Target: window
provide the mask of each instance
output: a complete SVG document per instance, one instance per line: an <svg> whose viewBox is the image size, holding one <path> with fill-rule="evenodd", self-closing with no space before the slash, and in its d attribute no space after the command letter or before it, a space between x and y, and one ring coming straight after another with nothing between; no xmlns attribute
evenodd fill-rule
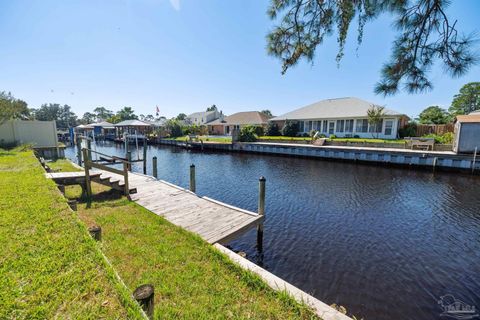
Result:
<svg viewBox="0 0 480 320"><path fill-rule="evenodd" d="M392 135L393 129L393 120L386 120L385 123L385 135Z"/></svg>
<svg viewBox="0 0 480 320"><path fill-rule="evenodd" d="M312 121L305 121L305 132L309 132L312 128Z"/></svg>
<svg viewBox="0 0 480 320"><path fill-rule="evenodd" d="M299 132L304 132L304 131L305 125L304 127L305 122L303 121L299 121Z"/></svg>
<svg viewBox="0 0 480 320"><path fill-rule="evenodd" d="M337 126L336 124L337 129L336 132L338 132L343 133L344 131L344 125L345 121L343 120L337 120Z"/></svg>
<svg viewBox="0 0 480 320"><path fill-rule="evenodd" d="M368 119L357 119L356 124L356 129L355 131L360 133L364 133L368 132Z"/></svg>
<svg viewBox="0 0 480 320"><path fill-rule="evenodd" d="M382 132L383 122L383 118L380 122L376 124L370 125L369 128L368 132L373 133L380 133Z"/></svg>
<svg viewBox="0 0 480 320"><path fill-rule="evenodd" d="M353 132L354 124L354 120L352 119L350 120L345 120L345 132L347 133L351 133Z"/></svg>
<svg viewBox="0 0 480 320"><path fill-rule="evenodd" d="M325 133L327 133L327 130L328 122L329 121L325 120L323 122L322 132Z"/></svg>

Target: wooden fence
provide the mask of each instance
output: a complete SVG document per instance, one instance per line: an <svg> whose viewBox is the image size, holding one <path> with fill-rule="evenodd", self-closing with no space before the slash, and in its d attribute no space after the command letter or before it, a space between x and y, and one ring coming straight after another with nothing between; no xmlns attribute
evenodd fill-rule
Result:
<svg viewBox="0 0 480 320"><path fill-rule="evenodd" d="M429 134L433 134L442 135L448 132L454 132L454 125L452 124L432 125L428 125L418 124L416 130L416 136L420 137Z"/></svg>

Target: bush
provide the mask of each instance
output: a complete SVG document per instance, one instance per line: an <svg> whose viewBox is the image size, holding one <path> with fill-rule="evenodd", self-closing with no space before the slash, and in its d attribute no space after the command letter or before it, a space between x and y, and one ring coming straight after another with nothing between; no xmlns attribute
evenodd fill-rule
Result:
<svg viewBox="0 0 480 320"><path fill-rule="evenodd" d="M361 137L358 135L354 135L353 138L359 139Z"/></svg>
<svg viewBox="0 0 480 320"><path fill-rule="evenodd" d="M336 135L332 134L331 134L329 138L332 139L336 139L337 138Z"/></svg>
<svg viewBox="0 0 480 320"><path fill-rule="evenodd" d="M452 144L454 139L454 135L452 132L448 132L442 135L430 134L422 136L425 138L433 138L435 139L435 143L442 144Z"/></svg>
<svg viewBox="0 0 480 320"><path fill-rule="evenodd" d="M256 126L255 129L255 133L257 137L262 136L264 136L264 128L261 126Z"/></svg>
<svg viewBox="0 0 480 320"><path fill-rule="evenodd" d="M408 122L404 128L399 129L398 133L399 133L400 138L411 137L412 137L416 136L417 124L414 122Z"/></svg>
<svg viewBox="0 0 480 320"><path fill-rule="evenodd" d="M299 131L299 127L298 123L290 120L286 120L285 123L284 127L282 128L282 132L283 136L292 137L298 136L297 135Z"/></svg>
<svg viewBox="0 0 480 320"><path fill-rule="evenodd" d="M256 131L256 127L249 125L242 128L241 128L239 136L239 141L244 142L253 142L257 140Z"/></svg>
<svg viewBox="0 0 480 320"><path fill-rule="evenodd" d="M266 133L267 136L280 136L281 134L280 130L279 129L278 124L274 122L269 122L267 126Z"/></svg>

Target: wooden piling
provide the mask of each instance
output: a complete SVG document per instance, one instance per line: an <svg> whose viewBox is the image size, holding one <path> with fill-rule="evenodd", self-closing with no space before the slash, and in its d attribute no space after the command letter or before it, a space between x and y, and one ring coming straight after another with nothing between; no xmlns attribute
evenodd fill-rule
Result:
<svg viewBox="0 0 480 320"><path fill-rule="evenodd" d="M135 289L135 290L133 294L135 299L139 304L149 319L153 319L154 315L154 289L153 285L149 284L145 284Z"/></svg>
<svg viewBox="0 0 480 320"><path fill-rule="evenodd" d="M91 141L88 137L87 139L87 143L88 155L88 159L91 160L92 160L91 147Z"/></svg>
<svg viewBox="0 0 480 320"><path fill-rule="evenodd" d="M259 180L259 186L258 207L258 214L264 217L265 215L265 193L266 181L265 177L261 176ZM263 248L263 231L264 227L263 222L264 220L262 219L257 226L257 247L260 252Z"/></svg>
<svg viewBox="0 0 480 320"><path fill-rule="evenodd" d="M157 165L157 158L155 155L152 159L152 164L153 176L156 178L158 178Z"/></svg>
<svg viewBox="0 0 480 320"><path fill-rule="evenodd" d="M433 171L434 173L437 165L438 158L436 157L434 157L433 162Z"/></svg>
<svg viewBox="0 0 480 320"><path fill-rule="evenodd" d="M77 164L80 166L82 166L82 157L81 142L81 138L79 137L76 138L77 152Z"/></svg>
<svg viewBox="0 0 480 320"><path fill-rule="evenodd" d="M194 193L196 192L195 169L195 165L193 164L191 164L190 169L190 191Z"/></svg>
<svg viewBox="0 0 480 320"><path fill-rule="evenodd" d="M84 160L85 179L85 183L87 196L88 203L89 201L90 203L92 194L91 183L89 173L89 166L90 158L88 157L88 153L86 148L82 149L82 152Z"/></svg>
<svg viewBox="0 0 480 320"><path fill-rule="evenodd" d="M146 136L144 136L143 149L143 174L147 174L147 141Z"/></svg>
<svg viewBox="0 0 480 320"><path fill-rule="evenodd" d="M128 170L131 171L132 171L132 158L131 151L127 151L127 156L128 166Z"/></svg>
<svg viewBox="0 0 480 320"><path fill-rule="evenodd" d="M77 205L77 201L75 200L68 200L67 202L70 207L73 211L77 211L78 210Z"/></svg>
<svg viewBox="0 0 480 320"><path fill-rule="evenodd" d="M102 230L100 226L93 226L88 229L91 236L97 241L101 241L102 234Z"/></svg>

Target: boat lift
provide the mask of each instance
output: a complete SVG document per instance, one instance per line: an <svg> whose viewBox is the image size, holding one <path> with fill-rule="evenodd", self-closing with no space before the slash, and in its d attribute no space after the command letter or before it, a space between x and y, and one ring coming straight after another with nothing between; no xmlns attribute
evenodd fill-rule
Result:
<svg viewBox="0 0 480 320"><path fill-rule="evenodd" d="M113 164L123 162L127 162L131 172L131 164L137 162L143 162L143 173L146 174L147 148L147 141L144 137L143 142L143 156L144 157L140 158L140 153L137 134L135 134L136 142L137 156L137 160L132 160L131 150L129 150L128 139L127 135L124 133L125 149L125 157L120 157L116 156L102 157L101 153L97 152L95 136L91 138L87 136L78 135L76 140L77 152L77 157L78 165L81 166L84 162L82 159L82 141L87 145L83 147L87 150L90 161L95 162ZM92 159L92 140L94 143L94 149L95 159Z"/></svg>

